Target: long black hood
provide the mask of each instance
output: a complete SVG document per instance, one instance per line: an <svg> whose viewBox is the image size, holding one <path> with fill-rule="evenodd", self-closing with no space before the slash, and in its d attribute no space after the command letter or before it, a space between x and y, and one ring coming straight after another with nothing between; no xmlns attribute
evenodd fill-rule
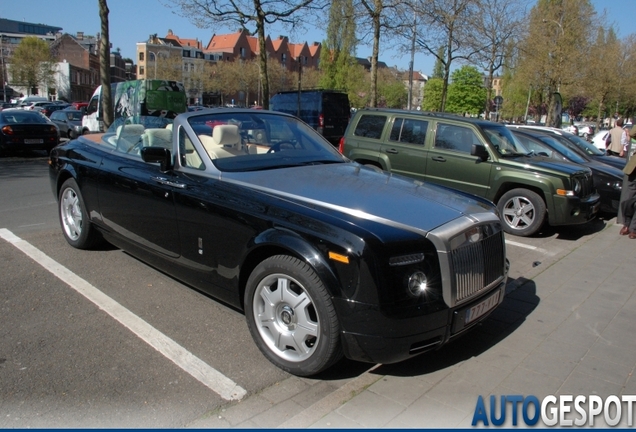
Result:
<svg viewBox="0 0 636 432"><path fill-rule="evenodd" d="M476 213L494 213L494 206L490 201L468 194L443 187L384 172L380 172L352 163L339 163L330 165L319 165L311 167L293 168L237 173L223 173L226 180L237 181L266 193L297 202L304 205L338 211L360 218L391 221L420 230L429 231L454 219Z"/></svg>

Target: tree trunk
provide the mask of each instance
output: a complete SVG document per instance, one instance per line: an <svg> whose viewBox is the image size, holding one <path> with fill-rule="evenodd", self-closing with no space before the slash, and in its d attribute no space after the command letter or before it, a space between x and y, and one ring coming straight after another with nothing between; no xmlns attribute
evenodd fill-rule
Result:
<svg viewBox="0 0 636 432"><path fill-rule="evenodd" d="M375 0L375 13L373 16L373 46L371 62L371 90L370 107L377 108L378 100L377 93L378 65L380 34L380 20L383 6L381 0Z"/></svg>
<svg viewBox="0 0 636 432"><path fill-rule="evenodd" d="M101 43L99 48L100 66L100 80L102 88L101 91L104 131L114 122L114 116L111 91L110 82L110 52L109 29L109 23L108 18L109 12L107 0L99 0L99 9L101 24Z"/></svg>

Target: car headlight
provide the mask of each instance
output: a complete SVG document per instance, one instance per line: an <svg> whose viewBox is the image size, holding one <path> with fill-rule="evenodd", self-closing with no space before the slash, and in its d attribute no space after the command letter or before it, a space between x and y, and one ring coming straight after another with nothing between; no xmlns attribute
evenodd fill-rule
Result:
<svg viewBox="0 0 636 432"><path fill-rule="evenodd" d="M76 131L80 131L82 130L82 126L80 125L77 125L73 126L73 129Z"/></svg>
<svg viewBox="0 0 636 432"><path fill-rule="evenodd" d="M423 302L435 301L441 298L441 279L439 271L439 264L433 254L427 255L424 253L413 253L394 256L389 259L389 265L392 269L394 287L401 286L403 290L393 291L395 299L399 301L416 302L417 305Z"/></svg>
<svg viewBox="0 0 636 432"><path fill-rule="evenodd" d="M578 178L574 178L573 180L572 178L572 190L562 189L557 189L556 191L557 195L565 196L570 197L578 196L582 190L582 186L581 182Z"/></svg>
<svg viewBox="0 0 636 432"><path fill-rule="evenodd" d="M428 287L428 279L425 273L421 270L417 270L411 274L408 279L407 286L409 293L414 296L418 296L426 291Z"/></svg>

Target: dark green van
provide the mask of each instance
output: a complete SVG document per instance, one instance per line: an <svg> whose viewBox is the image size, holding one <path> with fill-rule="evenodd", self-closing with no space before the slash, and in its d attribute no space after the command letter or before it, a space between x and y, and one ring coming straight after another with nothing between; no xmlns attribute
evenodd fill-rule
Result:
<svg viewBox="0 0 636 432"><path fill-rule="evenodd" d="M316 130L334 145L338 144L345 131L350 118L350 105L347 93L331 90L302 90L302 92L294 91L279 92L270 99L270 109L290 114L300 118Z"/></svg>

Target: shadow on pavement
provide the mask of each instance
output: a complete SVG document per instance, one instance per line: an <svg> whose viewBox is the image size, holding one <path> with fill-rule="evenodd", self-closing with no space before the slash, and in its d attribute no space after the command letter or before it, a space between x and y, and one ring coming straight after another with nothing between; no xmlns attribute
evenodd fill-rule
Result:
<svg viewBox="0 0 636 432"><path fill-rule="evenodd" d="M609 221L617 215L606 215L604 214L584 224L578 225L560 226L554 227L546 225L536 234L532 237L541 238L547 238L555 236L557 239L574 241L586 236L592 234L602 231Z"/></svg>

